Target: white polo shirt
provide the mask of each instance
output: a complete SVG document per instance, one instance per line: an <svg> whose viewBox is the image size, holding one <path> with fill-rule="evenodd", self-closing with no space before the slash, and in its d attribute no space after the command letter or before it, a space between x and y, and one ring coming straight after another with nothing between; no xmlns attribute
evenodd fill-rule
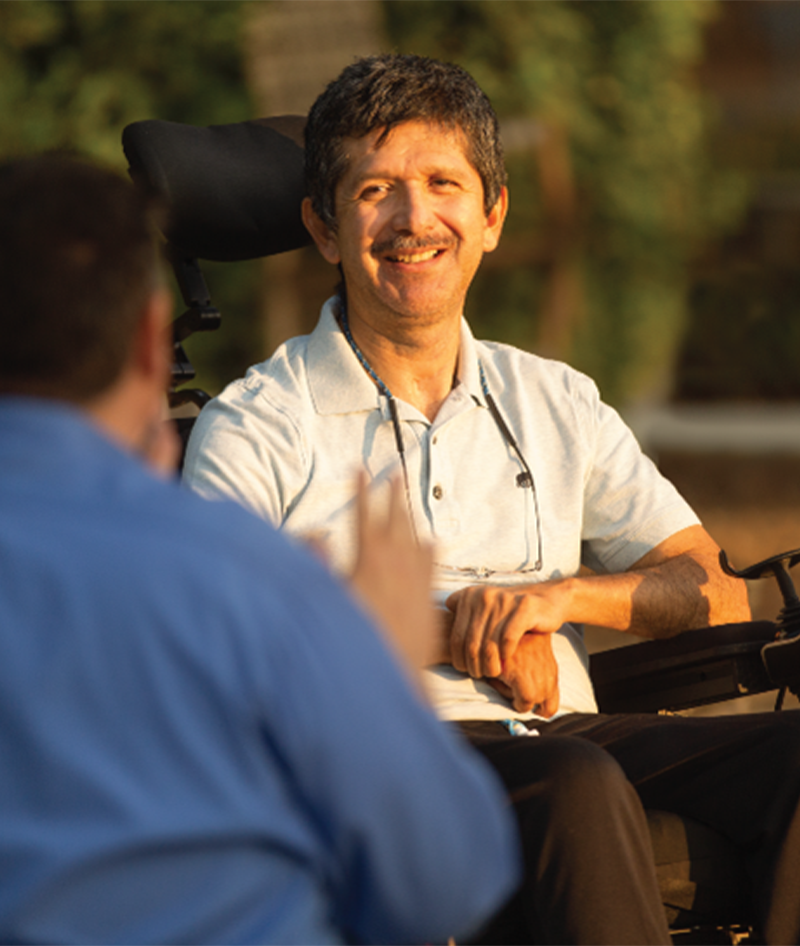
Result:
<svg viewBox="0 0 800 946"><path fill-rule="evenodd" d="M412 515L419 535L436 543L435 592L440 604L453 590L474 583L515 584L576 575L582 562L598 572L622 572L671 534L699 522L692 510L643 453L616 411L601 402L594 382L567 366L501 344L476 341L463 320L457 383L432 422L410 404L397 400L410 483ZM183 478L207 498L232 498L273 524L299 537L315 534L325 539L335 571L347 572L355 558L354 480L357 469L366 469L376 489L399 472L399 458L387 402L359 363L334 318L334 299L327 301L312 335L292 339L208 404L198 417L187 452ZM452 720L522 718L490 685L442 665L430 669L430 692L441 717ZM565 625L552 640L559 669L561 712L596 712L581 628ZM479 364L483 366L488 388L534 475L538 516L532 490L516 485L523 468L488 409L481 384ZM542 569L533 572L541 541Z"/></svg>

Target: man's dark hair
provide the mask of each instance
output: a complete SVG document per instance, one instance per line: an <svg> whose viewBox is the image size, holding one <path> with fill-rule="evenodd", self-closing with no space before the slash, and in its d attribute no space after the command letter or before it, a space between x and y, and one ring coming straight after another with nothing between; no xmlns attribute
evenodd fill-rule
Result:
<svg viewBox="0 0 800 946"><path fill-rule="evenodd" d="M82 403L106 390L118 378L128 357L144 306L157 284L158 267L153 238L153 204L118 175L75 158L60 155L17 159L0 166L0 392L54 397Z"/></svg>
<svg viewBox="0 0 800 946"><path fill-rule="evenodd" d="M461 132L465 139L467 157L481 178L484 194L484 209L487 216L494 206L506 181L506 173L497 117L488 98L471 76L459 66L419 56L386 54L364 58L345 68L338 78L331 82L312 106L305 129L305 154L306 186L314 211L330 227L335 228L335 190L347 168L348 158L341 145L344 138L360 138L382 127L387 133L399 124L410 121L423 121Z"/></svg>

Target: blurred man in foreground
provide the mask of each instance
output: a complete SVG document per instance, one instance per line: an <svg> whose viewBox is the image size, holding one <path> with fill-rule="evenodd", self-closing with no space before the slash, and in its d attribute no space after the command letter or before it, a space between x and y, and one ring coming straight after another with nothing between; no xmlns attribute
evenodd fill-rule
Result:
<svg viewBox="0 0 800 946"><path fill-rule="evenodd" d="M431 553L415 549L397 487L385 515L374 512L360 490L360 559L352 578L364 604L361 609L319 563L234 504L207 503L147 469L168 470L175 454L161 417L170 359L166 331L170 302L159 281L150 210L142 197L117 176L71 159L20 159L0 169L0 733L0 942L219 943L431 942L466 934L511 892L517 875L515 837L495 775L445 731L422 700L417 669L428 659L433 630L428 602ZM390 615L383 641L365 614Z"/></svg>
<svg viewBox="0 0 800 946"><path fill-rule="evenodd" d="M416 56L377 56L350 65L317 99L306 123L306 224L324 258L339 268L344 281L309 337L292 339L203 409L187 454L186 477L203 495L233 497L290 533L326 532L334 563L345 572L355 552L350 536L355 503L346 471L357 462L368 472L376 492L394 475L403 477L408 509L419 538L436 541L435 591L452 616L450 634L429 673L439 715L458 724L501 774L517 811L526 857L526 876L520 896L483 936L495 942L602 943L669 943L643 806L693 818L729 838L749 860L757 916L768 942L797 942L800 932L800 727L797 713L712 719L598 714L589 676L581 624L586 621L642 636L667 637L691 628L748 619L745 584L722 574L717 547L686 503L645 456L616 412L602 402L592 380L566 366L505 345L475 340L463 316L466 294L483 257L500 239L508 203L497 117L475 80L459 67Z"/></svg>

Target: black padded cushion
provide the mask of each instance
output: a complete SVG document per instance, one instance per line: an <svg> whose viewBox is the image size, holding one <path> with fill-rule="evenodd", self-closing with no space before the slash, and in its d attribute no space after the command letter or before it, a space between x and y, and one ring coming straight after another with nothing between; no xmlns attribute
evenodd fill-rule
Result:
<svg viewBox="0 0 800 946"><path fill-rule="evenodd" d="M306 118L299 116L283 116L233 124L201 127L160 120L139 121L124 128L122 141L133 181L156 191L168 202L170 218L164 235L182 256L207 260L230 261L258 258L302 247L311 241L302 221L300 207L304 193L302 133Z"/></svg>

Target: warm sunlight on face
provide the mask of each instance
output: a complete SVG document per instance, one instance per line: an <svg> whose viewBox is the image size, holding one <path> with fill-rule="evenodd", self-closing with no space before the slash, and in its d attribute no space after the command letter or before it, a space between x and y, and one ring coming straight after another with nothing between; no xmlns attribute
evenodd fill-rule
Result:
<svg viewBox="0 0 800 946"><path fill-rule="evenodd" d="M466 293L483 255L496 247L505 215L506 191L488 216L484 214L482 181L466 157L463 136L457 131L421 122L407 122L393 129L379 145L380 130L358 139L347 139L343 145L350 164L336 191L337 226L320 249L330 262L341 263L344 272L350 313L358 318L381 317L412 319L418 324L428 324L443 319L458 319L462 313Z"/></svg>

